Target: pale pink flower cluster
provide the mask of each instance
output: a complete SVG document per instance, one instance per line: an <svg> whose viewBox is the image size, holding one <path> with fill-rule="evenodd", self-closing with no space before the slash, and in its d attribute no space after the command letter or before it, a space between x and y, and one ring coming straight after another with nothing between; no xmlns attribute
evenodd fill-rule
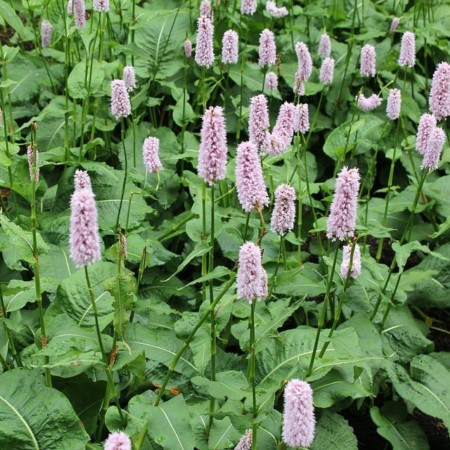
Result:
<svg viewBox="0 0 450 450"><path fill-rule="evenodd" d="M396 17L394 17L392 21L390 26L389 33L393 34L397 28L400 22L400 18Z"/></svg>
<svg viewBox="0 0 450 450"><path fill-rule="evenodd" d="M400 117L401 107L401 91L398 89L390 89L388 98L387 103L386 113L388 118L392 120L396 120Z"/></svg>
<svg viewBox="0 0 450 450"><path fill-rule="evenodd" d="M350 276L354 279L358 278L361 273L361 257L360 248L358 244L355 243L353 244L345 245L343 248L343 259L340 267L340 271L342 278L346 279L350 271ZM350 267L350 263L352 247L354 245L354 249L351 264L351 270Z"/></svg>
<svg viewBox="0 0 450 450"><path fill-rule="evenodd" d="M275 203L271 221L271 230L282 236L293 229L295 218L295 203L296 197L294 188L287 184L282 184L275 190Z"/></svg>
<svg viewBox="0 0 450 450"><path fill-rule="evenodd" d="M39 153L37 148L35 149L33 145L34 144L32 144L27 147L27 155L29 170L30 180L33 181L33 177L36 183L40 182L39 181Z"/></svg>
<svg viewBox="0 0 450 450"><path fill-rule="evenodd" d="M323 59L330 57L331 53L331 42L330 38L328 34L324 33L325 34L322 34L320 39L318 51L319 56Z"/></svg>
<svg viewBox="0 0 450 450"><path fill-rule="evenodd" d="M328 85L332 83L333 79L335 63L335 60L331 58L328 57L323 60L320 71L320 76L319 78L321 83Z"/></svg>
<svg viewBox="0 0 450 450"><path fill-rule="evenodd" d="M407 31L403 34L401 42L400 55L398 61L399 65L403 67L404 66L413 67L415 64L415 33Z"/></svg>
<svg viewBox="0 0 450 450"><path fill-rule="evenodd" d="M100 237L99 237L97 221L97 211L94 194L91 188L90 181L86 183L86 177L90 179L86 172L76 171L74 183L76 188L71 198L70 237L70 256L77 268L81 268L85 266L90 265L101 259Z"/></svg>
<svg viewBox="0 0 450 450"><path fill-rule="evenodd" d="M125 66L123 72L123 80L125 84L127 91L131 92L132 91L136 88L136 80L135 71L133 66Z"/></svg>
<svg viewBox="0 0 450 450"><path fill-rule="evenodd" d="M132 444L130 439L124 432L118 431L110 434L104 444L104 450L132 450Z"/></svg>
<svg viewBox="0 0 450 450"><path fill-rule="evenodd" d="M85 1L83 0L73 0L73 12L74 16L75 26L80 29L85 27L86 23Z"/></svg>
<svg viewBox="0 0 450 450"><path fill-rule="evenodd" d="M297 42L295 46L296 53L298 58L298 68L297 72L299 80L303 82L308 81L311 75L312 71L312 59L308 48L306 44L302 42Z"/></svg>
<svg viewBox="0 0 450 450"><path fill-rule="evenodd" d="M245 212L249 212L261 209L269 204L269 199L264 181L261 164L259 158L257 148L252 142L243 142L237 147L236 166L235 172L237 192L239 201Z"/></svg>
<svg viewBox="0 0 450 450"><path fill-rule="evenodd" d="M51 23L47 20L43 20L41 24L41 44L43 49L48 48L51 42L53 28Z"/></svg>
<svg viewBox="0 0 450 450"><path fill-rule="evenodd" d="M251 450L252 444L252 430L248 429L242 437L234 449L235 450Z"/></svg>
<svg viewBox="0 0 450 450"><path fill-rule="evenodd" d="M238 62L239 44L239 38L238 33L233 30L229 30L224 33L222 41L222 64L235 64Z"/></svg>
<svg viewBox="0 0 450 450"><path fill-rule="evenodd" d="M186 58L191 58L192 54L192 44L191 40L187 39L186 39L184 43L184 51Z"/></svg>
<svg viewBox="0 0 450 450"><path fill-rule="evenodd" d="M203 0L200 5L200 16L205 16L209 18L210 19L212 19L212 10L211 5L209 0Z"/></svg>
<svg viewBox="0 0 450 450"><path fill-rule="evenodd" d="M417 135L416 138L416 149L420 154L424 155L427 150L428 144L432 134L437 125L436 119L433 115L425 113L421 117L419 122Z"/></svg>
<svg viewBox="0 0 450 450"><path fill-rule="evenodd" d="M378 95L374 94L367 98L361 93L356 97L357 103L357 107L363 111L368 112L373 110L380 106L382 102L382 100Z"/></svg>
<svg viewBox="0 0 450 450"><path fill-rule="evenodd" d="M268 66L275 65L276 61L276 47L274 33L268 29L264 29L260 35L259 48L259 66L264 67Z"/></svg>
<svg viewBox="0 0 450 450"><path fill-rule="evenodd" d="M450 64L442 61L437 67L433 75L431 86L429 102L430 108L436 119L438 121L450 115Z"/></svg>
<svg viewBox="0 0 450 450"><path fill-rule="evenodd" d="M266 75L265 82L265 86L268 90L272 91L278 88L278 76L273 72L268 72Z"/></svg>
<svg viewBox="0 0 450 450"><path fill-rule="evenodd" d="M267 0L266 5L266 9L269 14L270 15L275 18L280 18L288 15L288 11L286 7L277 7L275 1L269 0Z"/></svg>
<svg viewBox="0 0 450 450"><path fill-rule="evenodd" d="M296 111L294 125L294 131L304 134L310 129L309 116L308 104L298 104L296 107Z"/></svg>
<svg viewBox="0 0 450 450"><path fill-rule="evenodd" d="M204 179L209 185L213 185L219 180L223 180L226 174L227 156L226 127L222 107L211 107L204 113L202 124L198 164L198 175Z"/></svg>
<svg viewBox="0 0 450 450"><path fill-rule="evenodd" d="M205 16L201 16L198 20L197 33L197 38L195 54L195 61L199 66L208 68L212 66L214 62L214 55L213 40L214 28L209 18Z"/></svg>
<svg viewBox="0 0 450 450"><path fill-rule="evenodd" d="M111 83L111 112L114 117L118 119L129 116L131 113L131 105L127 88L125 81L121 80L113 80Z"/></svg>
<svg viewBox="0 0 450 450"><path fill-rule="evenodd" d="M368 77L375 77L376 73L376 52L374 47L368 44L361 48L360 66L360 70L361 76Z"/></svg>
<svg viewBox="0 0 450 450"><path fill-rule="evenodd" d="M256 146L258 150L263 146L267 130L269 126L269 118L267 98L262 94L260 94L251 98L250 103L249 126L249 140Z"/></svg>
<svg viewBox="0 0 450 450"><path fill-rule="evenodd" d="M93 10L99 12L108 12L110 8L109 0L93 0Z"/></svg>
<svg viewBox="0 0 450 450"><path fill-rule="evenodd" d="M313 392L311 386L307 382L296 379L292 379L286 384L284 395L284 408L282 437L284 442L291 447L304 447L308 448L313 442L315 430L315 418L313 402Z"/></svg>
<svg viewBox="0 0 450 450"><path fill-rule="evenodd" d="M160 142L158 138L154 137L149 137L144 140L143 149L143 159L147 172L158 172L163 169L163 167L159 157L159 148Z"/></svg>
<svg viewBox="0 0 450 450"><path fill-rule="evenodd" d="M357 168L348 169L347 167L344 167L337 177L335 194L331 205L329 217L327 223L327 237L333 240L337 239L343 241L345 238L354 236L356 225L356 217L358 197L358 193L360 185L360 176Z"/></svg>
<svg viewBox="0 0 450 450"><path fill-rule="evenodd" d="M438 167L439 162L441 153L446 139L446 135L443 129L435 127L430 136L428 142L424 155L421 167L421 169L436 170Z"/></svg>
<svg viewBox="0 0 450 450"><path fill-rule="evenodd" d="M271 134L267 133L264 145L264 149L270 156L276 156L285 152L291 143L294 132L294 124L296 112L296 107L291 103L286 102L281 105L277 120Z"/></svg>
<svg viewBox="0 0 450 450"><path fill-rule="evenodd" d="M246 15L252 15L256 12L257 6L257 0L241 0L241 14Z"/></svg>
<svg viewBox="0 0 450 450"><path fill-rule="evenodd" d="M239 254L239 265L237 275L237 294L238 298L247 300L250 304L255 300L264 300L267 296L267 274L265 270L262 266L262 262L261 249L252 242L246 242L241 246Z"/></svg>

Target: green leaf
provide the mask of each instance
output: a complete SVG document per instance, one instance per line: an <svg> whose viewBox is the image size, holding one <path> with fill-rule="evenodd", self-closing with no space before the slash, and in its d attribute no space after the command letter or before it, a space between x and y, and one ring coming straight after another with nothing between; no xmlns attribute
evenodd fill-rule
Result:
<svg viewBox="0 0 450 450"><path fill-rule="evenodd" d="M206 378L198 376L191 379L191 381L199 392L204 392L213 397L221 400L225 398L233 400L241 400L249 395L248 390L248 383L246 378L242 372L234 371L229 371L225 372L216 373L216 381L212 381Z"/></svg>
<svg viewBox="0 0 450 450"><path fill-rule="evenodd" d="M14 30L20 35L21 39L27 40L32 39L30 31L24 26L21 20L15 11L10 4L3 0L0 0L0 15L11 27Z"/></svg>
<svg viewBox="0 0 450 450"><path fill-rule="evenodd" d="M353 450L358 450L357 440L352 428L344 418L337 413L325 411L320 418L317 424L314 440L310 448L312 450L334 450L338 449Z"/></svg>
<svg viewBox="0 0 450 450"><path fill-rule="evenodd" d="M227 449L233 446L233 443L240 439L240 434L234 427L229 417L224 417L226 418L220 420L216 419L214 420L210 431L208 443L209 443L209 448L216 450L220 450Z"/></svg>
<svg viewBox="0 0 450 450"><path fill-rule="evenodd" d="M159 445L168 450L187 450L194 449L195 443L190 422L189 411L182 395L179 395L166 402L160 403L158 407L151 405L148 406L148 433L155 441Z"/></svg>
<svg viewBox="0 0 450 450"><path fill-rule="evenodd" d="M70 96L75 99L83 99L87 97L88 93L86 88L89 81L90 67L91 61L86 62L86 59L82 59L72 70L67 80L67 87ZM105 75L101 63L94 59L92 65L91 83L89 92L91 95L96 93L102 85Z"/></svg>
<svg viewBox="0 0 450 450"><path fill-rule="evenodd" d="M381 409L375 406L371 408L370 412L372 420L377 426L377 432L392 444L393 450L429 450L427 438L424 432L416 421L407 419L407 412L403 404L392 402L386 402Z"/></svg>
<svg viewBox="0 0 450 450"><path fill-rule="evenodd" d="M36 371L20 369L14 369L0 375L0 416L2 420L2 425L0 429L0 447L7 449L36 450L71 450L84 448L89 439L88 435L83 431L79 420L68 400L64 395L55 389L46 387L43 377Z"/></svg>
<svg viewBox="0 0 450 450"><path fill-rule="evenodd" d="M319 295L325 293L326 289L322 278L318 270L318 266L311 263L305 263L301 268L293 269L280 273L277 277L277 282L274 291L276 293L294 296L299 294L314 297Z"/></svg>

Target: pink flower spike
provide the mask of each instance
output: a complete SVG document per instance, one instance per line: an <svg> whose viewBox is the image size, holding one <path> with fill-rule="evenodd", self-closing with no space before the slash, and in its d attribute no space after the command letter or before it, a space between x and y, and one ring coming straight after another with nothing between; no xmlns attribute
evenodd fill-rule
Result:
<svg viewBox="0 0 450 450"><path fill-rule="evenodd" d="M163 167L159 157L159 148L160 142L158 138L154 137L149 137L144 140L143 149L143 156L144 164L146 168L147 172L158 172L163 169Z"/></svg>
<svg viewBox="0 0 450 450"><path fill-rule="evenodd" d="M251 98L250 103L249 126L249 140L259 149L261 148L265 140L266 132L269 126L269 121L268 104L267 99L264 94L260 94Z"/></svg>
<svg viewBox="0 0 450 450"><path fill-rule="evenodd" d="M237 275L237 295L239 299L244 299L251 303L255 300L261 300L265 298L265 286L264 288L265 276L262 264L261 249L252 242L246 242L241 246L239 254L239 265Z"/></svg>
<svg viewBox="0 0 450 450"><path fill-rule="evenodd" d="M278 88L278 76L273 72L268 72L266 75L265 82L265 86L268 90L273 91Z"/></svg>
<svg viewBox="0 0 450 450"><path fill-rule="evenodd" d="M210 19L212 19L212 12L211 5L209 0L203 0L200 5L200 16L205 16L209 18Z"/></svg>
<svg viewBox="0 0 450 450"><path fill-rule="evenodd" d="M130 92L136 89L136 82L135 71L133 66L125 66L123 72L123 80L125 83L128 92Z"/></svg>
<svg viewBox="0 0 450 450"><path fill-rule="evenodd" d="M387 106L386 113L388 118L392 120L396 120L400 117L401 107L401 91L398 89L390 89L388 98L387 102Z"/></svg>
<svg viewBox="0 0 450 450"><path fill-rule="evenodd" d="M425 113L421 117L419 122L417 134L416 139L416 149L419 153L423 155L428 147L429 141L432 134L437 125L436 119L433 115Z"/></svg>
<svg viewBox="0 0 450 450"><path fill-rule="evenodd" d="M441 153L446 139L446 135L443 129L435 127L430 137L428 145L424 154L423 161L420 169L427 169L431 171L436 170L438 167Z"/></svg>
<svg viewBox="0 0 450 450"><path fill-rule="evenodd" d="M74 179L74 183L75 189L76 191L84 189L92 190L91 181L89 176L87 172L82 170L77 169L75 172Z"/></svg>
<svg viewBox="0 0 450 450"><path fill-rule="evenodd" d="M125 81L121 80L113 80L111 83L111 113L117 120L123 117L128 117L131 113L131 105Z"/></svg>
<svg viewBox="0 0 450 450"><path fill-rule="evenodd" d="M443 62L437 65L437 67L433 75L431 86L429 104L432 112L438 121L450 115L450 64Z"/></svg>
<svg viewBox="0 0 450 450"><path fill-rule="evenodd" d="M309 383L296 379L292 379L286 384L284 395L284 404L283 427L282 433L283 441L288 445L292 447L309 447L314 439L315 427L315 419L313 401L313 392Z"/></svg>
<svg viewBox="0 0 450 450"><path fill-rule="evenodd" d="M84 28L86 24L85 0L73 0L73 9L75 25L78 29Z"/></svg>
<svg viewBox="0 0 450 450"><path fill-rule="evenodd" d="M239 38L238 33L232 30L227 30L224 34L222 41L222 64L235 64L238 62L239 44Z"/></svg>
<svg viewBox="0 0 450 450"><path fill-rule="evenodd" d="M109 0L93 0L93 10L99 12L108 12L110 8Z"/></svg>
<svg viewBox="0 0 450 450"><path fill-rule="evenodd" d="M43 20L41 24L41 44L44 49L49 47L51 42L53 28L51 23L47 20Z"/></svg>
<svg viewBox="0 0 450 450"><path fill-rule="evenodd" d="M325 33L321 36L318 51L319 56L323 59L330 57L331 53L331 41L329 35Z"/></svg>
<svg viewBox="0 0 450 450"><path fill-rule="evenodd" d="M234 449L235 450L251 450L252 444L252 430L248 429L242 437L237 445Z"/></svg>
<svg viewBox="0 0 450 450"><path fill-rule="evenodd" d="M244 15L252 15L256 12L257 6L257 0L241 0L241 14Z"/></svg>
<svg viewBox="0 0 450 450"><path fill-rule="evenodd" d="M401 42L400 55L398 61L399 65L403 67L404 66L413 67L415 64L415 33L407 31L403 34Z"/></svg>
<svg viewBox="0 0 450 450"><path fill-rule="evenodd" d="M278 140L282 143L282 152L286 151L287 147L291 144L294 132L294 125L296 113L296 107L291 103L286 102L281 105L278 117L275 125L272 131L272 135L277 136Z"/></svg>
<svg viewBox="0 0 450 450"><path fill-rule="evenodd" d="M275 18L280 18L288 15L288 11L286 7L277 7L275 1L271 0L267 0L266 5L266 9L270 16L271 16Z"/></svg>
<svg viewBox="0 0 450 450"><path fill-rule="evenodd" d="M67 15L70 16L73 14L73 0L68 0L67 3L67 7L66 12L67 10Z"/></svg>
<svg viewBox="0 0 450 450"><path fill-rule="evenodd" d="M304 134L310 129L308 104L298 104L296 107L296 111L294 125L294 131Z"/></svg>
<svg viewBox="0 0 450 450"><path fill-rule="evenodd" d="M97 216L97 212L93 190L87 188L75 190L72 196L71 201L70 236L70 256L77 268L81 268L85 266L90 265L101 259L100 238L98 233Z"/></svg>
<svg viewBox="0 0 450 450"><path fill-rule="evenodd" d="M400 22L400 18L394 17L392 21L390 26L389 33L393 34L397 28Z"/></svg>
<svg viewBox="0 0 450 450"><path fill-rule="evenodd" d="M212 66L214 62L214 53L213 40L214 28L209 18L205 16L201 16L198 20L197 34L197 38L195 56L195 60L199 66L208 68Z"/></svg>
<svg viewBox="0 0 450 450"><path fill-rule="evenodd" d="M326 85L328 85L332 83L333 79L335 62L334 60L328 57L323 60L320 71L320 82Z"/></svg>
<svg viewBox="0 0 450 450"><path fill-rule="evenodd" d="M282 236L293 229L295 218L295 199L296 201L295 191L293 187L287 184L282 184L275 190L275 203L271 221L271 230Z"/></svg>
<svg viewBox="0 0 450 450"><path fill-rule="evenodd" d="M131 450L132 446L130 438L123 432L118 431L110 434L104 444L104 450Z"/></svg>
<svg viewBox="0 0 450 450"><path fill-rule="evenodd" d="M378 95L374 94L367 98L361 93L356 97L357 103L357 107L363 111L368 112L373 110L380 106L382 102L382 100Z"/></svg>
<svg viewBox="0 0 450 450"><path fill-rule="evenodd" d="M201 137L198 161L198 175L204 179L209 185L213 185L219 180L223 180L226 174L227 156L226 127L222 107L211 107L204 113L201 132Z"/></svg>
<svg viewBox="0 0 450 450"><path fill-rule="evenodd" d="M238 198L241 205L245 212L249 212L261 209L269 204L269 199L264 181L261 164L259 158L257 148L252 142L243 142L237 147L236 166L235 173Z"/></svg>
<svg viewBox="0 0 450 450"><path fill-rule="evenodd" d="M312 61L310 53L308 48L306 44L302 42L297 42L295 46L296 51L298 59L298 76L301 81L308 81L311 75L312 71Z"/></svg>
<svg viewBox="0 0 450 450"><path fill-rule="evenodd" d="M374 47L370 45L365 45L361 50L360 72L362 77L375 77L376 73L376 52Z"/></svg>
<svg viewBox="0 0 450 450"><path fill-rule="evenodd" d="M359 245L355 243L354 245L355 247L353 253L352 263L351 265L350 276L354 279L358 278L361 273L361 258L360 249ZM352 248L352 243L343 247L343 259L340 267L340 271L341 275L344 280L347 278L349 272L350 266L350 261Z"/></svg>
<svg viewBox="0 0 450 450"><path fill-rule="evenodd" d="M192 42L188 39L186 39L184 43L184 50L186 58L191 58L192 54Z"/></svg>
<svg viewBox="0 0 450 450"><path fill-rule="evenodd" d="M27 147L27 153L29 170L30 180L33 181L33 177L35 182L35 183L39 183L39 153L36 147L36 150L32 144Z"/></svg>
<svg viewBox="0 0 450 450"><path fill-rule="evenodd" d="M343 241L347 237L353 237L356 226L356 217L358 197L358 193L360 185L360 176L357 168L349 169L345 166L337 177L335 194L331 205L329 217L327 223L327 237L333 240L337 239Z"/></svg>
<svg viewBox="0 0 450 450"><path fill-rule="evenodd" d="M268 66L275 65L276 61L276 47L275 40L273 32L265 28L260 35L259 54L259 66L264 67Z"/></svg>

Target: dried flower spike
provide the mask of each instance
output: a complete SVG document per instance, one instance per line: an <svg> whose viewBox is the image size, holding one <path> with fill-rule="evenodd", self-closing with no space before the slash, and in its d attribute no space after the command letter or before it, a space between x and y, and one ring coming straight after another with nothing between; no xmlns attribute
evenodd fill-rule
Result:
<svg viewBox="0 0 450 450"><path fill-rule="evenodd" d="M264 67L268 66L275 65L276 61L276 46L275 42L274 33L268 29L264 29L260 35L259 54L259 66Z"/></svg>
<svg viewBox="0 0 450 450"><path fill-rule="evenodd" d="M437 65L437 67L433 75L431 86L429 104L432 112L438 121L450 115L450 64L443 62Z"/></svg>
<svg viewBox="0 0 450 450"><path fill-rule="evenodd" d="M269 199L263 177L261 165L256 146L250 142L243 142L237 147L236 168L235 173L238 198L241 205L245 212L249 212L261 209L269 204Z"/></svg>
<svg viewBox="0 0 450 450"><path fill-rule="evenodd" d="M241 6L240 11L241 9L241 14L246 15L252 15L256 12L257 6L257 0L241 0Z"/></svg>
<svg viewBox="0 0 450 450"><path fill-rule="evenodd" d="M214 53L213 40L214 28L209 18L205 16L201 16L198 20L197 33L197 38L195 54L195 60L199 66L208 68L212 66L214 62Z"/></svg>
<svg viewBox="0 0 450 450"><path fill-rule="evenodd" d="M320 71L320 82L326 85L328 85L332 83L333 79L335 62L334 60L328 57L323 60Z"/></svg>
<svg viewBox="0 0 450 450"><path fill-rule="evenodd" d="M100 239L98 231L97 218L97 210L93 191L88 188L76 189L72 196L71 201L70 236L70 256L77 268L81 268L85 266L90 265L101 259ZM75 178L75 186L80 185L79 179Z"/></svg>
<svg viewBox="0 0 450 450"><path fill-rule="evenodd" d="M186 58L191 58L192 54L192 42L188 39L186 39L184 43L184 50Z"/></svg>
<svg viewBox="0 0 450 450"><path fill-rule="evenodd" d="M401 91L398 89L390 89L388 98L387 103L386 113L388 118L392 120L395 120L399 118L401 110Z"/></svg>
<svg viewBox="0 0 450 450"><path fill-rule="evenodd" d="M238 62L239 44L239 38L238 33L232 30L227 30L224 34L222 41L222 64L235 64Z"/></svg>
<svg viewBox="0 0 450 450"><path fill-rule="evenodd" d="M283 441L288 445L292 447L309 447L314 439L315 425L315 419L313 401L313 394L311 386L307 382L296 379L292 379L286 384L284 395L284 404L283 427L282 433Z"/></svg>
<svg viewBox="0 0 450 450"><path fill-rule="evenodd" d="M438 167L441 153L446 139L445 131L438 127L435 127L431 135L426 149L424 153L421 169L436 170Z"/></svg>
<svg viewBox="0 0 450 450"><path fill-rule="evenodd" d="M401 42L400 54L398 62L400 66L404 66L413 67L415 64L415 33L407 31L403 34Z"/></svg>
<svg viewBox="0 0 450 450"><path fill-rule="evenodd" d="M389 33L393 34L397 28L400 22L400 18L394 17L392 21L390 26Z"/></svg>
<svg viewBox="0 0 450 450"><path fill-rule="evenodd" d="M271 230L282 236L293 229L295 218L295 191L293 187L287 184L282 184L275 190L275 204L271 220Z"/></svg>
<svg viewBox="0 0 450 450"><path fill-rule="evenodd" d="M337 239L343 241L345 238L354 236L356 225L356 218L358 195L360 184L360 176L357 168L349 169L345 166L337 177L335 194L331 205L330 214L327 223L327 237L333 240Z"/></svg>
<svg viewBox="0 0 450 450"><path fill-rule="evenodd" d="M53 28L51 23L47 20L43 20L41 26L41 44L43 49L48 48L51 42Z"/></svg>
<svg viewBox="0 0 450 450"><path fill-rule="evenodd" d="M361 50L360 72L362 77L375 77L376 73L376 52L374 47L370 45L365 45Z"/></svg>
<svg viewBox="0 0 450 450"><path fill-rule="evenodd" d="M104 444L104 450L131 450L132 446L130 438L123 432L118 431L110 434Z"/></svg>
<svg viewBox="0 0 450 450"><path fill-rule="evenodd" d="M111 83L111 111L112 115L116 118L116 120L121 118L126 117L131 114L131 105L125 81L121 80L113 80Z"/></svg>
<svg viewBox="0 0 450 450"><path fill-rule="evenodd" d="M224 116L222 107L217 106L215 107L210 107L205 113L203 117L198 165L198 175L204 179L209 185L213 185L219 180L223 180L226 174L227 156L226 129Z"/></svg>
<svg viewBox="0 0 450 450"><path fill-rule="evenodd" d="M239 265L237 275L237 294L238 298L247 300L250 304L255 300L261 300L265 298L265 289L264 285L265 281L265 272L262 266L262 260L260 248L252 242L246 242L241 246L239 254Z"/></svg>
<svg viewBox="0 0 450 450"><path fill-rule="evenodd" d="M249 140L256 146L259 151L263 145L265 140L266 132L269 126L269 121L268 104L267 99L264 94L260 94L251 98L250 103L249 126Z"/></svg>
<svg viewBox="0 0 450 450"><path fill-rule="evenodd" d="M133 66L125 66L123 72L123 80L125 83L127 91L131 92L132 91L136 88L136 82L135 71Z"/></svg>
<svg viewBox="0 0 450 450"><path fill-rule="evenodd" d="M252 444L252 430L248 429L242 437L237 445L234 449L235 450L251 450Z"/></svg>
<svg viewBox="0 0 450 450"><path fill-rule="evenodd" d="M355 243L344 246L343 251L343 259L340 268L340 272L343 279L347 278L350 269L350 275L354 279L359 277L361 273L361 256L360 249L359 245ZM354 244L354 248L351 269L350 268L351 251Z"/></svg>
<svg viewBox="0 0 450 450"><path fill-rule="evenodd" d="M163 167L159 157L159 148L160 142L158 138L154 137L149 137L144 140L143 149L143 156L144 164L146 168L147 172L158 172L163 169Z"/></svg>
<svg viewBox="0 0 450 450"><path fill-rule="evenodd" d="M319 56L323 59L330 57L331 53L331 42L330 38L328 34L325 33L321 36L318 51Z"/></svg>
<svg viewBox="0 0 450 450"><path fill-rule="evenodd" d="M425 113L421 117L419 122L417 134L416 139L416 149L419 153L423 155L428 147L429 141L432 134L437 125L436 119L433 115Z"/></svg>
<svg viewBox="0 0 450 450"><path fill-rule="evenodd" d="M27 152L29 171L30 179L32 182L34 178L35 183L39 183L39 154L38 149L33 146L32 144L27 147Z"/></svg>

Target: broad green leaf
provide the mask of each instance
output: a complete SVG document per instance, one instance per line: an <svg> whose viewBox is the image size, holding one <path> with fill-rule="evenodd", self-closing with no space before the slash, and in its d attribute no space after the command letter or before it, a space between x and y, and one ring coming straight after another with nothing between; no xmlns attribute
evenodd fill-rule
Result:
<svg viewBox="0 0 450 450"><path fill-rule="evenodd" d="M228 449L232 447L234 442L240 438L240 434L238 432L234 427L229 417L225 417L224 419L219 420L215 419L212 424L209 436L209 448L213 449L218 450Z"/></svg>
<svg viewBox="0 0 450 450"><path fill-rule="evenodd" d="M399 403L391 402L386 402L381 409L375 406L371 408L370 412L372 420L377 426L377 432L392 444L394 450L428 450L429 447L426 435L418 423L414 420L408 420L407 416L407 412L404 406Z"/></svg>
<svg viewBox="0 0 450 450"><path fill-rule="evenodd" d="M2 425L0 431L0 447L7 449L36 450L71 450L84 448L89 438L82 428L79 420L68 400L64 395L55 389L46 387L43 377L37 371L21 369L14 369L0 375L0 416L2 420Z"/></svg>
<svg viewBox="0 0 450 450"><path fill-rule="evenodd" d="M338 449L353 450L357 450L358 448L357 440L352 428L344 418L338 414L333 412L324 411L317 424L316 428L314 441L311 446L311 450L334 450Z"/></svg>
<svg viewBox="0 0 450 450"><path fill-rule="evenodd" d="M90 78L90 88L89 92L91 95L96 93L101 86L105 75L102 66L95 58L92 63L92 75L90 65L92 61L88 60L88 64L85 59L77 64L72 70L67 80L68 91L70 96L75 99L83 99L87 97L88 93L87 87L88 87Z"/></svg>
<svg viewBox="0 0 450 450"><path fill-rule="evenodd" d="M52 278L61 281L70 276L77 270L69 256L69 247L60 246L49 244L48 247L48 252L44 255L40 256L39 261L41 277Z"/></svg>
<svg viewBox="0 0 450 450"><path fill-rule="evenodd" d="M14 30L19 34L21 39L27 40L32 39L32 35L29 30L23 24L20 18L12 7L12 5L8 3L4 0L0 0L0 15L10 26Z"/></svg>
<svg viewBox="0 0 450 450"><path fill-rule="evenodd" d="M191 381L199 392L205 392L215 398L220 400L226 398L233 400L241 400L249 395L248 390L248 383L246 378L242 372L232 371L225 372L220 372L216 374L216 381L212 381L206 378L198 376L193 378Z"/></svg>
<svg viewBox="0 0 450 450"><path fill-rule="evenodd" d="M277 282L274 291L276 293L295 296L304 295L314 297L319 295L325 293L326 289L322 277L318 271L319 267L311 263L305 263L301 268L288 270L277 275Z"/></svg>

